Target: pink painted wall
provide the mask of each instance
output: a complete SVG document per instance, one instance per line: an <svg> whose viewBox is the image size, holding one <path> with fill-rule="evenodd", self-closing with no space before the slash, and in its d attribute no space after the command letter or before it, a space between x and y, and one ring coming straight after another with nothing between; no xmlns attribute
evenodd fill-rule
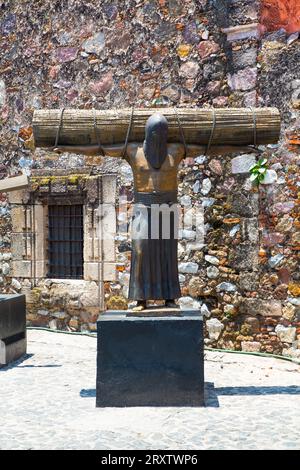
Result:
<svg viewBox="0 0 300 470"><path fill-rule="evenodd" d="M265 31L273 31L278 29L283 28L290 34L294 32L300 31L300 0L263 0L261 10L261 23Z"/></svg>

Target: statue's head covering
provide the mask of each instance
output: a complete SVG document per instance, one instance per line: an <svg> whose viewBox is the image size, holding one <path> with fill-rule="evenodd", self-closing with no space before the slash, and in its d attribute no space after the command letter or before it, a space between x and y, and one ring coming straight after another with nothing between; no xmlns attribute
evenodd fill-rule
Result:
<svg viewBox="0 0 300 470"><path fill-rule="evenodd" d="M143 147L145 155L148 161L153 168L158 169L161 167L168 153L167 143L168 135L168 124L167 120L163 115L159 113L155 113L148 118L145 128L145 138Z"/></svg>

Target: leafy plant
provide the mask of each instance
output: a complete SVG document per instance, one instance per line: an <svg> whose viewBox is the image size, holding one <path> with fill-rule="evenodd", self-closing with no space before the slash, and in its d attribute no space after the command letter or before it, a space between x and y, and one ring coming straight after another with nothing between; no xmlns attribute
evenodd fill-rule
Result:
<svg viewBox="0 0 300 470"><path fill-rule="evenodd" d="M251 166L249 170L251 175L249 180L257 184L261 183L264 179L267 171L267 159L265 158L260 158L255 164Z"/></svg>

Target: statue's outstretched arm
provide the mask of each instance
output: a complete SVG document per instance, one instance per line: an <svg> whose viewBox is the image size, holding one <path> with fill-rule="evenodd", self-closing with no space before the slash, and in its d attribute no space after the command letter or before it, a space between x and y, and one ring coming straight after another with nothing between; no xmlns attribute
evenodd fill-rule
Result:
<svg viewBox="0 0 300 470"><path fill-rule="evenodd" d="M76 146L71 146L65 145L67 146L58 146L53 149L54 152L59 153L72 153L81 154L89 156L95 156L102 155L101 149L98 145ZM106 146L102 146L103 151L105 156L122 158L123 155L124 145L120 145L116 145Z"/></svg>
<svg viewBox="0 0 300 470"><path fill-rule="evenodd" d="M58 146L53 149L54 152L59 153L63 153L68 152L70 153L81 154L89 156L105 156L112 157L121 158L125 159L130 164L130 156L134 155L141 143L135 142L128 143L126 150L124 144L105 145L101 146L101 149L98 145L76 146Z"/></svg>
<svg viewBox="0 0 300 470"><path fill-rule="evenodd" d="M181 159L188 158L195 158L201 155L216 156L221 156L227 154L244 151L253 151L253 148L248 146L214 145L207 149L207 146L203 145L198 145L188 144L185 149L184 145L179 143L173 143L169 145L169 153Z"/></svg>

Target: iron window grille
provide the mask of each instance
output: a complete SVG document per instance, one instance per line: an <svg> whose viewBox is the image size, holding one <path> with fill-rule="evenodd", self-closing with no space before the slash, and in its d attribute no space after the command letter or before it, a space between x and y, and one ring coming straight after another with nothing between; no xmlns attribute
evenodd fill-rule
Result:
<svg viewBox="0 0 300 470"><path fill-rule="evenodd" d="M70 205L48 205L48 212L49 222L48 245L49 265L48 277L62 279L83 279L83 206L79 204L72 204Z"/></svg>

